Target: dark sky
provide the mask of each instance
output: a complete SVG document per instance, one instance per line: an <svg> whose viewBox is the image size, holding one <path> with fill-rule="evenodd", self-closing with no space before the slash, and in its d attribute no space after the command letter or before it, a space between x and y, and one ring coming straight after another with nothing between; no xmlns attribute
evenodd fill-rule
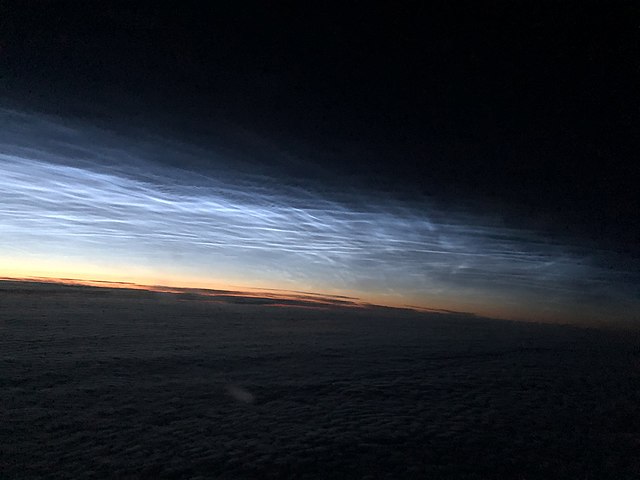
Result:
<svg viewBox="0 0 640 480"><path fill-rule="evenodd" d="M58 115L97 125L113 131L148 132L223 152L227 162L275 175L285 183L318 190L360 189L371 198L407 201L431 201L501 218L509 227L532 229L558 242L618 255L616 262L640 258L639 163L640 8L636 2L432 2L399 3L351 2L347 6L318 3L4 1L0 3L0 90L3 102L16 108ZM170 157L159 159L166 164L204 172L217 171L221 159Z"/></svg>
<svg viewBox="0 0 640 480"><path fill-rule="evenodd" d="M4 94L59 112L108 118L166 127L176 135L197 136L201 142L224 143L251 156L262 142L326 168L340 181L363 181L371 187L407 194L418 192L447 197L489 197L507 205L514 222L529 222L631 250L640 233L637 209L638 151L638 75L640 10L634 2L422 2L376 6L369 2L352 2L350 6L227 2L108 2L30 1L2 3L2 82ZM308 175L307 166L284 165L296 175Z"/></svg>

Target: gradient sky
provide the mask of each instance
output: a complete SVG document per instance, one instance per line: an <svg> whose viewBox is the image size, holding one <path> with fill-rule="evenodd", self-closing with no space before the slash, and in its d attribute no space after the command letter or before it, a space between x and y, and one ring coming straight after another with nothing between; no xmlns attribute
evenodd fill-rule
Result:
<svg viewBox="0 0 640 480"><path fill-rule="evenodd" d="M161 138L133 139L55 118L2 110L2 153L0 157L1 234L0 243L4 277L46 276L135 282L146 284L219 288L233 286L271 288L351 295L374 303L458 310L490 315L547 319L608 313L619 316L637 307L636 272L599 264L595 253L560 244L532 230L510 228L489 212L483 216L449 206L395 200L369 191L318 192L286 184L281 178L243 174L222 167L218 175L162 166L153 160L160 155L171 156L216 155L212 152L200 152Z"/></svg>
<svg viewBox="0 0 640 480"><path fill-rule="evenodd" d="M640 309L639 224L636 211L638 167L627 167L637 148L637 112L629 100L635 85L626 60L631 53L625 28L609 29L617 17L604 16L595 28L591 16L560 7L555 12L480 9L461 12L441 6L413 12L271 10L191 5L166 10L153 4L89 6L82 2L24 3L22 7L2 6L9 27L0 38L0 54L4 67L0 116L0 277L59 277L213 288L270 288L352 296L375 304L455 310L505 318L552 321L592 321L637 320ZM585 31L594 41L584 44Z"/></svg>

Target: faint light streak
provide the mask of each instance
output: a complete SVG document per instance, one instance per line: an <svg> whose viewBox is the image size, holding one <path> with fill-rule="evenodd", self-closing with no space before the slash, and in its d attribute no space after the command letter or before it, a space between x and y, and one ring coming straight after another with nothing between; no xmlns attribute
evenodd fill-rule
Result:
<svg viewBox="0 0 640 480"><path fill-rule="evenodd" d="M237 385L227 385L226 390L227 394L236 400L240 402L249 404L254 402L255 398L253 394L246 389Z"/></svg>

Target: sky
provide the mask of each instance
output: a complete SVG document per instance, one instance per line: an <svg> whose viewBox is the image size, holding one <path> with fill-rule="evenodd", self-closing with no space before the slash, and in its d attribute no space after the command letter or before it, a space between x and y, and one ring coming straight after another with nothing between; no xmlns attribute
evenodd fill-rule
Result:
<svg viewBox="0 0 640 480"><path fill-rule="evenodd" d="M494 2L484 5L450 2L408 7L353 4L348 7L235 3L230 4L125 2L9 2L2 3L0 42L0 276L70 278L184 287L287 290L353 297L367 303L451 310L504 318L547 321L635 321L640 311L640 222L638 214L638 76L637 7L630 3L588 5Z"/></svg>

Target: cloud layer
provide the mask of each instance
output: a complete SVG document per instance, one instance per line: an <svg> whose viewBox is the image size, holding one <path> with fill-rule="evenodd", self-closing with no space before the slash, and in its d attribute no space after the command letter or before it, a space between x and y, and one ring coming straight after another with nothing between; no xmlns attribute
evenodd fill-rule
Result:
<svg viewBox="0 0 640 480"><path fill-rule="evenodd" d="M451 308L453 296L466 307L485 308L492 304L529 304L544 301L551 311L585 301L624 303L634 292L628 283L634 275L619 266L600 269L592 254L557 243L532 231L507 228L496 215L477 216L455 206L403 202L366 192L319 192L311 186L289 185L285 178L237 172L221 161L219 172L167 168L159 159L170 155L174 159L211 155L166 141L140 141L56 120L4 110L0 112L7 125L0 138L0 222L2 251L14 257L55 257L70 262L93 262L179 273L184 277L228 279L248 285L301 286L306 289L354 292L411 304Z"/></svg>
<svg viewBox="0 0 640 480"><path fill-rule="evenodd" d="M49 286L12 288L2 284L2 334L0 338L3 418L0 424L0 471L9 478L147 477L202 478L435 478L452 479L497 478L635 478L640 470L637 452L639 385L637 336L565 327L402 312L325 312L177 301L171 296L152 296L146 292Z"/></svg>

